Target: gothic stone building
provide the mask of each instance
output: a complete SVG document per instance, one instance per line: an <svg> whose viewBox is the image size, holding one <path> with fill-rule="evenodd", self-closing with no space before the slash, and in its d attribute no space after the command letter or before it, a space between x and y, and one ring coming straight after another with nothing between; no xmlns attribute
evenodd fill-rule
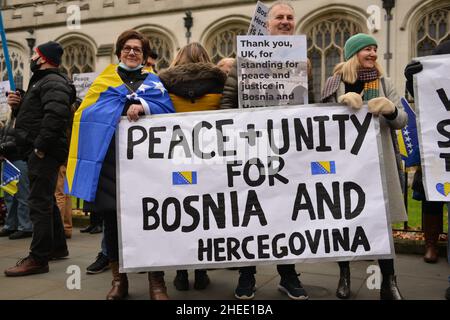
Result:
<svg viewBox="0 0 450 320"><path fill-rule="evenodd" d="M152 46L159 54L158 68L164 68L169 64L179 48L187 43L185 23L186 11L192 11L191 41L198 41L206 47L215 62L223 57L234 56L236 52L236 35L246 34L257 1L241 0L73 0L0 0L16 82L19 87L25 87L29 78L28 60L30 55L29 40L34 37L37 44L52 40L58 41L66 48L62 66L68 74L87 72L99 72L110 63L117 61L113 53L114 41L123 30L134 28L148 35ZM379 60L395 83L399 92L404 93L403 68L413 57L427 55L439 43L450 38L450 0L342 0L293 0L292 4L296 11L297 34L306 34L308 38L308 56L312 60L315 91L318 97L321 88L336 63L343 60L343 46L346 39L355 32L371 33L379 42ZM81 23L78 29L71 23L73 16L71 9L75 5L79 10ZM7 80L3 52L0 52L0 80ZM396 4L391 11L392 19L386 19L386 11L383 6ZM262 1L269 6L274 1ZM377 5L379 16L370 13L377 12ZM367 24L368 20L376 23Z"/></svg>

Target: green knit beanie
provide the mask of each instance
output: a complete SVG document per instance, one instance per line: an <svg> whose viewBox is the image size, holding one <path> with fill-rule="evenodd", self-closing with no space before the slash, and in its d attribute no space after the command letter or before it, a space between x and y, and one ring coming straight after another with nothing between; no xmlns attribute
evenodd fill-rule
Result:
<svg viewBox="0 0 450 320"><path fill-rule="evenodd" d="M373 45L378 46L376 41L373 37L363 33L359 33L359 34L354 35L347 40L345 44L344 51L344 56L346 61L348 60L362 49L368 46L369 46Z"/></svg>

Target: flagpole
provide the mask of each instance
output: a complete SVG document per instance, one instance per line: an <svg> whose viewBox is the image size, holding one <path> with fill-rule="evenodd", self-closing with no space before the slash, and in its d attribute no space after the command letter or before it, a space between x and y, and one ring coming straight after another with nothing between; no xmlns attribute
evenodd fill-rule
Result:
<svg viewBox="0 0 450 320"><path fill-rule="evenodd" d="M10 60L9 52L7 42L6 35L4 27L2 15L2 11L0 9L0 30L2 46L5 59L5 63L7 68L7 72L10 85L10 91L16 92L16 89L13 76L12 68Z"/></svg>

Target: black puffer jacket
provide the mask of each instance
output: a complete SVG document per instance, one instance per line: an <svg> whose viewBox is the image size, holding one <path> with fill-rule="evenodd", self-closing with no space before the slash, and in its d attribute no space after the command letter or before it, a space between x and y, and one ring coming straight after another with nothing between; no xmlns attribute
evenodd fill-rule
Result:
<svg viewBox="0 0 450 320"><path fill-rule="evenodd" d="M21 158L17 151L15 135L15 131L13 127L13 121L9 121L5 126L0 129L0 155L8 159L10 161L23 160L25 159Z"/></svg>
<svg viewBox="0 0 450 320"><path fill-rule="evenodd" d="M56 69L48 69L44 70L40 70L34 73L29 83L28 90L22 100L17 116L15 128L16 144L21 157L28 157L35 148L62 163L66 161L68 154L68 144L66 132L71 116L71 105L75 102L76 96L76 91L70 80Z"/></svg>

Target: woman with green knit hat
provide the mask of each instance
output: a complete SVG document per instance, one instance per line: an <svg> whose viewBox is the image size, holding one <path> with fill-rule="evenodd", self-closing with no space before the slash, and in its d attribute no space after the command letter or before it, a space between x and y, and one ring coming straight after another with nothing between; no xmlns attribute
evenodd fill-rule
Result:
<svg viewBox="0 0 450 320"><path fill-rule="evenodd" d="M369 112L379 118L384 170L386 174L386 193L388 197L388 207L391 223L407 220L406 210L403 201L401 182L402 176L399 169L401 165L395 131L404 127L407 123L407 115L402 106L398 95L391 81L383 76L382 68L377 62L377 52L378 46L376 40L370 35L359 33L349 38L345 43L344 52L345 61L337 65L334 69L334 75L328 78L322 93L322 102L336 102L344 104L356 110L362 108L363 104L367 104ZM393 259L379 259L379 264L383 278L380 293L380 300L399 300L403 298L397 286ZM340 272L340 277L336 294L338 298L345 299L350 298L350 270L348 261L339 262Z"/></svg>

